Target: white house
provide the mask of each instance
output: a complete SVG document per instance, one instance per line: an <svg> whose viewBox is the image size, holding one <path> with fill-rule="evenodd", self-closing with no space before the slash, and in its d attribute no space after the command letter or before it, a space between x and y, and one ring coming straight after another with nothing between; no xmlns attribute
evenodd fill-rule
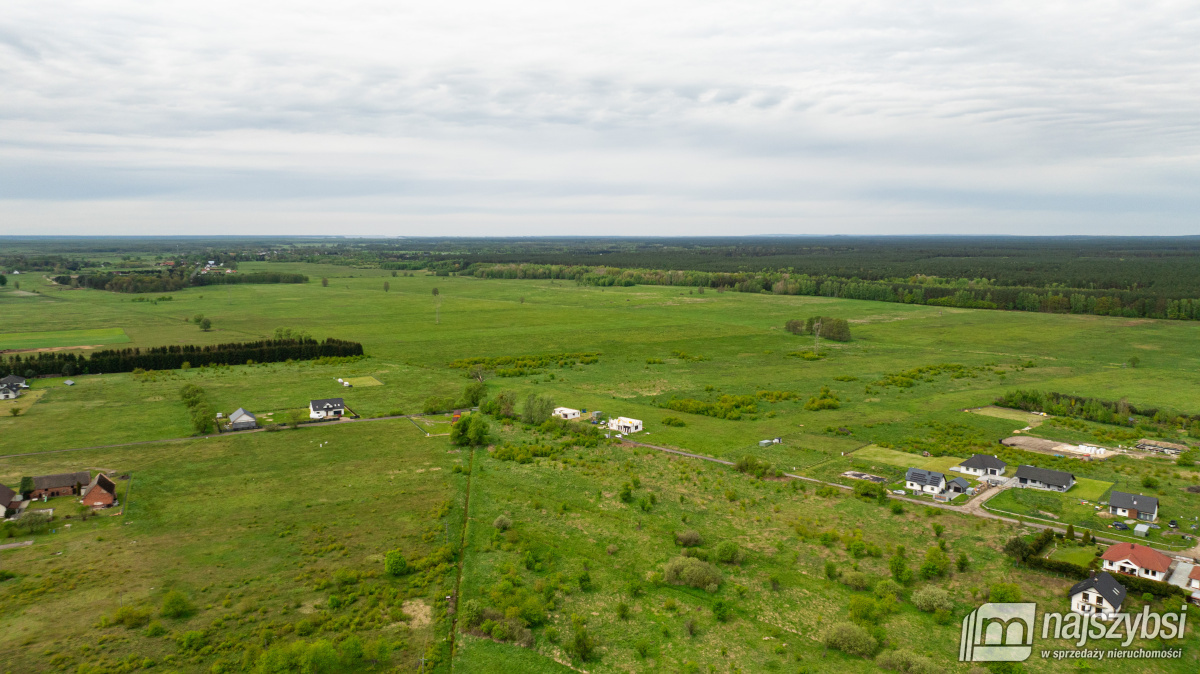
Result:
<svg viewBox="0 0 1200 674"><path fill-rule="evenodd" d="M1006 462L993 455L975 454L973 456L959 464L958 468L960 472L981 477L986 476L1002 476L1007 466Z"/></svg>
<svg viewBox="0 0 1200 674"><path fill-rule="evenodd" d="M906 487L911 490L917 493L924 493L937 495L943 492L946 487L946 480L944 474L938 472L926 470L918 468L908 468L906 475Z"/></svg>
<svg viewBox="0 0 1200 674"><path fill-rule="evenodd" d="M24 389L30 388L25 378L17 375L8 375L0 379L0 385L6 385L13 387Z"/></svg>
<svg viewBox="0 0 1200 674"><path fill-rule="evenodd" d="M1106 572L1093 572L1091 576L1072 587L1069 592L1072 612L1086 615L1091 614L1100 614L1106 617L1110 617L1120 611L1121 606L1126 595L1126 589Z"/></svg>
<svg viewBox="0 0 1200 674"><path fill-rule="evenodd" d="M623 417L616 417L609 420L607 425L608 429L617 431L626 434L639 432L643 429L643 424L641 420Z"/></svg>
<svg viewBox="0 0 1200 674"><path fill-rule="evenodd" d="M1018 466L1016 474L1020 487L1066 492L1075 484L1074 474L1027 465Z"/></svg>
<svg viewBox="0 0 1200 674"><path fill-rule="evenodd" d="M1110 513L1117 516L1151 522L1157 519L1159 502L1157 498L1135 494L1127 493L1113 490L1109 499Z"/></svg>
<svg viewBox="0 0 1200 674"><path fill-rule="evenodd" d="M1165 581L1171 566L1171 558L1151 548L1137 544L1124 542L1110 546L1101 557L1104 570L1159 581Z"/></svg>
<svg viewBox="0 0 1200 674"><path fill-rule="evenodd" d="M239 408L229 416L229 422L230 430L236 431L241 430L248 430L257 428L257 421L255 416L242 408Z"/></svg>
<svg viewBox="0 0 1200 674"><path fill-rule="evenodd" d="M563 407L556 407L553 411L553 416L560 419L569 420L580 418L580 412L579 410Z"/></svg>
<svg viewBox="0 0 1200 674"><path fill-rule="evenodd" d="M339 417L345 415L345 406L343 398L335 398L331 399L310 400L310 419L321 419Z"/></svg>
<svg viewBox="0 0 1200 674"><path fill-rule="evenodd" d="M0 400L14 399L20 396L21 392L20 388L4 384L0 384Z"/></svg>

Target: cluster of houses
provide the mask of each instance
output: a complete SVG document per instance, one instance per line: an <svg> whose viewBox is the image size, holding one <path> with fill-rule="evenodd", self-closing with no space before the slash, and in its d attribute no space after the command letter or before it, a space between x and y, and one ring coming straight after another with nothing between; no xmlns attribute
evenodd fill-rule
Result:
<svg viewBox="0 0 1200 674"><path fill-rule="evenodd" d="M23 390L29 388L25 378L15 375L8 375L0 379L0 400L14 399L20 396Z"/></svg>
<svg viewBox="0 0 1200 674"><path fill-rule="evenodd" d="M947 500L965 493L973 493L968 481L960 477L949 478L941 472L917 468L908 468L905 478L906 488L917 494L928 494L939 500ZM985 480L1002 477L1007 467L1007 463L993 455L976 454L951 469Z"/></svg>
<svg viewBox="0 0 1200 674"><path fill-rule="evenodd" d="M614 417L607 420L605 428L623 434L628 434L643 431L643 424L642 420L625 417ZM579 420L588 411L564 407L555 407L552 413L552 417L564 420ZM603 415L599 410L589 413L593 424Z"/></svg>
<svg viewBox="0 0 1200 674"><path fill-rule="evenodd" d="M1200 603L1200 566L1187 563L1177 563L1170 557L1151 548L1133 543L1118 543L1107 548L1101 557L1103 571L1096 572L1070 589L1071 608L1073 612L1085 614L1099 614L1109 617L1120 611L1126 595L1126 590L1112 574L1133 576L1175 585L1186 590L1192 603Z"/></svg>
<svg viewBox="0 0 1200 674"><path fill-rule="evenodd" d="M19 493L0 483L0 514L6 517L21 515L30 504L38 500L45 501L50 498L55 497L78 495L82 504L95 508L105 508L118 504L116 483L104 473L98 473L93 477L88 470L76 472L32 477L32 489Z"/></svg>

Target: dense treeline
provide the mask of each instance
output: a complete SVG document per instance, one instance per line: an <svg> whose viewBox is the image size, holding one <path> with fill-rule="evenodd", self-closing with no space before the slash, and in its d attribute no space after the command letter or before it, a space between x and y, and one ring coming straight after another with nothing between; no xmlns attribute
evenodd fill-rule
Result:
<svg viewBox="0 0 1200 674"><path fill-rule="evenodd" d="M294 273L259 272L242 274L228 274L224 273L210 274L198 274L192 280L192 285L198 286L226 284L267 284L290 283L306 283L310 280L306 275Z"/></svg>
<svg viewBox="0 0 1200 674"><path fill-rule="evenodd" d="M153 370L178 369L186 364L196 367L212 365L234 365L255 362L281 362L291 360L310 360L325 357L347 357L364 355L361 343L328 338L321 342L308 338L235 343L203 346L189 345L95 351L90 356L68 352L42 352L23 357L19 354L0 360L0 376L11 374L20 376L93 374L123 372L131 372L136 369Z"/></svg>
<svg viewBox="0 0 1200 674"><path fill-rule="evenodd" d="M1124 291L1078 289L1046 290L1024 287L1001 287L962 280L926 278L890 282L840 278L778 272L717 273L697 271L669 271L523 264L519 265L478 265L465 272L480 278L571 279L582 285L607 286L661 285L715 289L721 291L817 296L953 307L1156 318L1200 321L1200 298L1169 299L1138 290Z"/></svg>
<svg viewBox="0 0 1200 674"><path fill-rule="evenodd" d="M1013 390L996 399L995 404L999 406L1035 412L1043 412L1050 415L1079 418L1101 423L1129 426L1135 426L1149 421L1176 426L1200 422L1200 415L1182 414L1159 408L1138 407L1123 399L1116 401L1034 390Z"/></svg>

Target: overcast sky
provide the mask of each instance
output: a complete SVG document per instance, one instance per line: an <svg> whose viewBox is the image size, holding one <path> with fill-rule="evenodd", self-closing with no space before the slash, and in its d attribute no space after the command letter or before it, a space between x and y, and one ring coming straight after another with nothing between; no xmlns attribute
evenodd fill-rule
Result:
<svg viewBox="0 0 1200 674"><path fill-rule="evenodd" d="M202 2L7 0L0 9L0 234L362 234L385 235L962 233L1067 234L1200 234L1200 2L860 2L855 0L724 2L456 2L207 0Z"/></svg>

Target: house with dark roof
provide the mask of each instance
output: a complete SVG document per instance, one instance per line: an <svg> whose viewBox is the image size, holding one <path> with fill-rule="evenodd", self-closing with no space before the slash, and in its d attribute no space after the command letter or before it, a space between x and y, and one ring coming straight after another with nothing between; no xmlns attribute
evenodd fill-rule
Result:
<svg viewBox="0 0 1200 674"><path fill-rule="evenodd" d="M229 416L229 427L231 431L249 430L257 428L257 421L255 415L247 411L243 408L239 408Z"/></svg>
<svg viewBox="0 0 1200 674"><path fill-rule="evenodd" d="M1016 475L1020 487L1067 492L1075 483L1074 475L1066 472L1040 468L1029 465L1023 465L1018 467Z"/></svg>
<svg viewBox="0 0 1200 674"><path fill-rule="evenodd" d="M1171 558L1164 554L1146 546L1130 543L1118 543L1107 548L1101 557L1104 570L1165 582L1172 563Z"/></svg>
<svg viewBox="0 0 1200 674"><path fill-rule="evenodd" d="M1113 490L1109 498L1109 512L1116 516L1136 519L1148 522L1152 522L1158 518L1158 498L1117 491Z"/></svg>
<svg viewBox="0 0 1200 674"><path fill-rule="evenodd" d="M340 398L332 398L332 399L310 400L310 419L322 419L340 417L345 414L345 408L344 399Z"/></svg>
<svg viewBox="0 0 1200 674"><path fill-rule="evenodd" d="M78 494L80 488L91 483L91 474L87 470L73 473L68 473L33 477L34 489L28 495L31 499L44 497L51 497Z"/></svg>
<svg viewBox="0 0 1200 674"><path fill-rule="evenodd" d="M1126 589L1109 574L1103 571L1097 572L1093 571L1090 577L1074 585L1069 591L1072 612L1086 615L1097 614L1109 617L1119 612L1126 595Z"/></svg>
<svg viewBox="0 0 1200 674"><path fill-rule="evenodd" d="M86 487L81 490L83 504L92 507L107 507L116 503L116 485L112 480L102 473L98 473Z"/></svg>
<svg viewBox="0 0 1200 674"><path fill-rule="evenodd" d="M9 509L15 509L16 506L11 506L16 495L15 491L5 485L0 484L0 517L7 516Z"/></svg>
<svg viewBox="0 0 1200 674"><path fill-rule="evenodd" d="M0 379L0 385L14 386L18 388L29 388L26 378L15 375L8 375Z"/></svg>
<svg viewBox="0 0 1200 674"><path fill-rule="evenodd" d="M979 454L974 454L973 456L959 464L960 472L972 475L981 476L1002 476L1007 466L1006 462L993 455Z"/></svg>
<svg viewBox="0 0 1200 674"><path fill-rule="evenodd" d="M946 489L945 475L939 472L910 467L906 473L905 482L907 488L917 493L940 494Z"/></svg>
<svg viewBox="0 0 1200 674"><path fill-rule="evenodd" d="M20 388L14 385L6 384L0 384L0 400L5 400L14 399L20 396L22 392Z"/></svg>
<svg viewBox="0 0 1200 674"><path fill-rule="evenodd" d="M946 491L956 495L966 493L970 486L968 481L961 477L955 477L946 483Z"/></svg>

